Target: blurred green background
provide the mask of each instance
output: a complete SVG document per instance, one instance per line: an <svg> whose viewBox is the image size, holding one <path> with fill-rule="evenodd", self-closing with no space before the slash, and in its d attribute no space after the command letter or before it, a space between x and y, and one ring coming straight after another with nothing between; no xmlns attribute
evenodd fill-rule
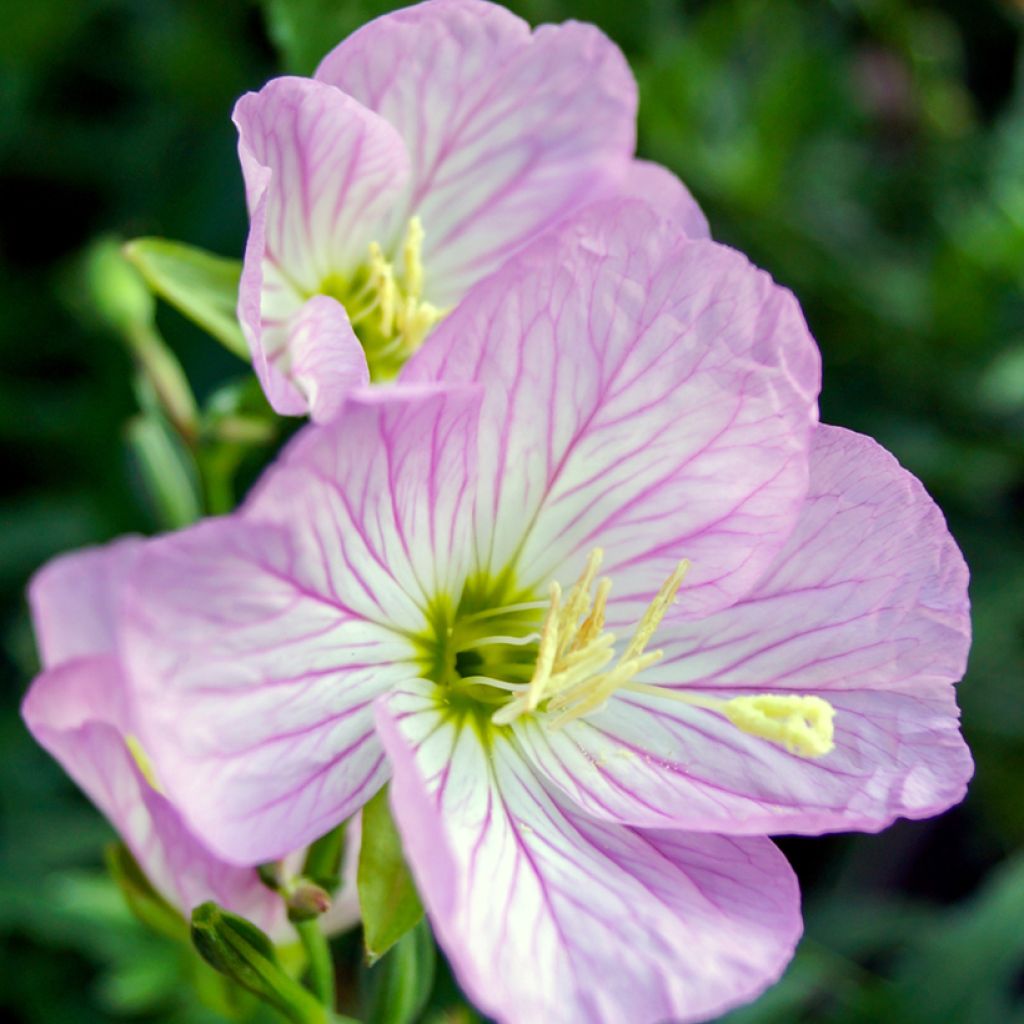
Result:
<svg viewBox="0 0 1024 1024"><path fill-rule="evenodd" d="M641 83L640 149L679 172L705 207L716 238L738 246L797 293L825 356L824 419L873 434L924 481L945 510L972 568L976 642L960 703L978 771L967 802L937 820L900 824L881 835L782 841L804 881L808 936L784 981L758 1004L729 1018L735 1024L798 1021L1024 1023L1024 532L1024 84L1020 72L1024 4L981 0L911 3L888 0L716 0L525 0L509 5L535 23L572 17L597 22L625 49ZM0 426L7 469L0 511L3 688L0 733L0 1010L22 1021L195 1021L208 1019L184 988L167 946L135 925L99 866L108 828L24 732L16 708L36 664L23 595L28 574L57 551L161 525L126 443L126 424L137 408L128 353L93 310L81 271L81 253L97 235L165 234L237 257L244 241L245 213L229 112L236 97L282 69L308 74L323 53L358 24L393 5L369 0L37 0L4 0L0 33ZM170 309L160 309L160 326L202 398L243 371L242 365Z"/></svg>

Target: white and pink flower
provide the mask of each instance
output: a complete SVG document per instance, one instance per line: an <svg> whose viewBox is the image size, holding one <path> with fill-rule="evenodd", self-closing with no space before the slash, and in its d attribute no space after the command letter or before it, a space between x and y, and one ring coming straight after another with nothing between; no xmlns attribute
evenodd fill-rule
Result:
<svg viewBox="0 0 1024 1024"><path fill-rule="evenodd" d="M690 238L641 203L599 203L528 247L460 303L403 371L397 387L350 392L329 426L305 428L238 513L133 548L130 570L118 581L112 646L130 699L132 725L169 801L221 859L243 865L279 857L343 821L390 779L392 809L433 927L468 993L487 1014L506 1022L700 1021L752 997L781 973L801 932L796 880L767 835L881 828L898 818L933 815L961 799L972 768L953 698L969 644L965 567L937 509L916 481L870 439L817 423L818 354L794 299L734 251Z"/></svg>

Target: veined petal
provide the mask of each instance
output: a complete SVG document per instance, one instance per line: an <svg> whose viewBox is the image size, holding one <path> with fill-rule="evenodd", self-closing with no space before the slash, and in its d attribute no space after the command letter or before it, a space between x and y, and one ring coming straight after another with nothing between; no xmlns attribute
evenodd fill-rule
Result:
<svg viewBox="0 0 1024 1024"><path fill-rule="evenodd" d="M346 309L334 299L325 295L316 295L309 299L289 324L288 350L291 381L306 398L313 421L324 423L331 419L340 409L346 394L369 383L369 371L364 350L353 330Z"/></svg>
<svg viewBox="0 0 1024 1024"><path fill-rule="evenodd" d="M965 564L937 508L917 481L870 439L833 427L819 427L815 434L809 496L799 522L784 551L751 594L731 608L702 621L666 623L657 642L667 657L641 676L643 681L662 684L669 696L625 692L611 700L604 711L557 732L537 723L521 723L520 739L537 765L592 814L647 826L663 825L737 833L879 830L898 817L929 817L961 800L972 771L971 757L960 734L953 686L964 670L970 635ZM728 698L755 693L795 693L822 697L835 708L833 752L807 760L737 729L717 713L671 699L672 690Z"/></svg>
<svg viewBox="0 0 1024 1024"><path fill-rule="evenodd" d="M369 244L407 185L408 157L401 139L387 122L335 88L313 80L285 77L272 80L260 92L246 94L237 102L233 117L239 132L239 151L251 216L239 297L239 317L253 353L254 364L274 409L285 414L306 412L309 403L292 382L290 341L292 320L308 298L320 292L326 278L352 272L365 258ZM333 353L352 333L345 318L344 331L336 320L323 325L322 344Z"/></svg>
<svg viewBox="0 0 1024 1024"><path fill-rule="evenodd" d="M74 658L113 652L116 648L115 610L117 586L129 570L143 542L139 537L125 537L105 546L84 549L56 557L35 574L29 586L29 598L35 635L44 667L51 668Z"/></svg>
<svg viewBox="0 0 1024 1024"><path fill-rule="evenodd" d="M800 934L799 895L791 869L769 840L632 829L591 819L543 783L508 741L494 734L482 740L475 728L445 717L428 689L399 693L378 706L379 729L393 766L391 797L394 816L432 924L464 988L482 1010L504 1024L610 1024L702 1021L754 996L779 976Z"/></svg>
<svg viewBox="0 0 1024 1024"><path fill-rule="evenodd" d="M635 147L636 83L619 49L593 26L574 23L541 26L532 35L527 24L500 6L475 0L439 0L384 15L359 30L325 57L315 76L351 95L394 125L407 145L413 167L406 201L396 212L395 231L414 213L421 217L426 230L424 256L427 296L439 306L455 303L470 285L495 269L521 245L623 175Z"/></svg>
<svg viewBox="0 0 1024 1024"><path fill-rule="evenodd" d="M735 252L709 241L684 239L677 227L636 201L596 204L510 261L500 274L476 287L406 368L402 380L478 381L486 391L479 441L482 476L477 499L477 547L483 567L497 571L514 562L521 583L544 587L550 578L572 580L593 547L605 549L604 571L615 581L610 619L632 620L684 557L692 563L678 604L690 616L717 610L745 593L768 566L792 528L806 489L808 440L816 414L819 356L793 297Z"/></svg>
<svg viewBox="0 0 1024 1024"><path fill-rule="evenodd" d="M131 851L155 888L187 918L192 908L211 898L280 938L289 932L282 900L261 884L254 869L234 867L216 858L188 831L177 812L148 782L125 742L130 734L120 667L116 658L107 654L69 659L40 675L33 683L21 709L27 725L35 738L62 766L107 817Z"/></svg>
<svg viewBox="0 0 1024 1024"><path fill-rule="evenodd" d="M262 482L241 516L210 522L149 544L131 577L123 647L135 693L143 740L166 790L196 832L227 860L251 863L277 858L317 838L361 806L386 779L386 765L373 732L373 698L420 672L412 633L426 629L426 597L467 559L460 551L472 538L453 529L466 489L467 458L478 396L469 392L447 393L434 389L352 398L329 427L308 429Z"/></svg>

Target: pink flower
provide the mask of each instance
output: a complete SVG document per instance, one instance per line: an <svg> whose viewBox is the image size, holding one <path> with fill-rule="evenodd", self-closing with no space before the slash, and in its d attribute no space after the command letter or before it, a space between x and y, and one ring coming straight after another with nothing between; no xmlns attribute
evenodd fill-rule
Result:
<svg viewBox="0 0 1024 1024"><path fill-rule="evenodd" d="M313 79L281 77L239 100L234 114L251 218L238 310L263 387L276 411L328 420L351 386L392 378L440 319L480 280L526 243L586 202L608 193L640 194L673 214L690 234L707 235L706 221L684 187L666 169L634 160L636 85L621 52L596 29L580 23L541 27L531 34L527 24L499 6L477 0L435 0L376 19L328 53Z"/></svg>
<svg viewBox="0 0 1024 1024"><path fill-rule="evenodd" d="M226 859L242 863L277 857L347 818L391 777L391 806L433 926L467 992L485 1012L503 1022L701 1021L754 996L782 972L801 930L796 880L766 834L882 828L896 818L932 815L961 799L971 769L950 684L962 675L969 636L965 567L938 511L918 483L870 439L816 423L819 357L794 299L736 253L706 240L689 240L640 203L600 204L527 248L467 298L405 369L399 388L351 393L330 426L306 428L239 513L145 545L122 587L117 643L139 718L139 735L169 796L195 831Z"/></svg>
<svg viewBox="0 0 1024 1024"><path fill-rule="evenodd" d="M187 829L173 803L169 801L138 738L138 728L116 648L117 595L121 584L144 542L129 537L104 548L90 549L55 559L37 574L30 587L30 603L44 670L34 682L23 704L23 716L34 737L65 769L111 822L156 890L186 917L194 906L211 899L257 923L263 929L281 938L289 933L283 901L260 882L254 868L240 868L214 855Z"/></svg>

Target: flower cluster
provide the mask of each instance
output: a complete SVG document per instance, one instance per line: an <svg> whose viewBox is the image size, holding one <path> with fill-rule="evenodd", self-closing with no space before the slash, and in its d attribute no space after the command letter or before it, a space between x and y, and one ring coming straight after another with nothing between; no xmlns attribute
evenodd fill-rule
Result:
<svg viewBox="0 0 1024 1024"><path fill-rule="evenodd" d="M820 357L793 297L737 253L708 239L702 215L671 175L632 159L635 86L618 51L594 29L574 24L536 30L481 0L436 0L374 21L329 54L313 79L276 79L235 109L252 222L238 309L260 378L276 410L314 415L235 513L153 540L131 540L58 560L35 580L32 605L46 668L25 700L28 725L116 824L157 887L186 909L211 896L272 929L280 912L251 869L316 841L389 785L391 811L431 924L465 990L482 1010L502 1022L700 1021L755 996L785 968L801 931L797 882L768 835L882 828L898 817L928 817L960 800L972 770L953 697L969 644L965 566L939 512L918 482L870 439L816 422Z"/></svg>

